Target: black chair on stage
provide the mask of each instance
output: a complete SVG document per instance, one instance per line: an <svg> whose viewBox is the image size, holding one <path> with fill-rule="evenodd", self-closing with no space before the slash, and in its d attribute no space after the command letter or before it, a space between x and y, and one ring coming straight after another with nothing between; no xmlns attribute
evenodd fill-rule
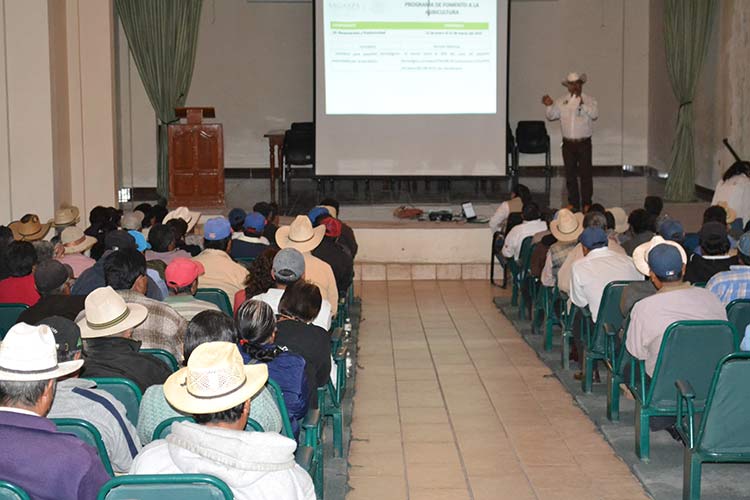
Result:
<svg viewBox="0 0 750 500"><path fill-rule="evenodd" d="M508 121L506 131L506 157L510 160L507 166L507 175L509 179L509 190L513 190L518 184L518 167L516 160L515 147L516 149L515 139L509 122Z"/></svg>
<svg viewBox="0 0 750 500"><path fill-rule="evenodd" d="M516 130L514 154L514 162L517 171L520 170L519 165L519 154L545 154L545 160L544 171L545 179L545 196L549 199L551 188L551 180L552 170L551 159L550 138L547 132L544 121L519 121Z"/></svg>
<svg viewBox="0 0 750 500"><path fill-rule="evenodd" d="M282 185L286 188L281 191L288 196L291 192L291 179L293 170L292 166L308 166L314 170L314 126L312 122L296 122L291 124L290 129L286 130L284 139L283 152Z"/></svg>

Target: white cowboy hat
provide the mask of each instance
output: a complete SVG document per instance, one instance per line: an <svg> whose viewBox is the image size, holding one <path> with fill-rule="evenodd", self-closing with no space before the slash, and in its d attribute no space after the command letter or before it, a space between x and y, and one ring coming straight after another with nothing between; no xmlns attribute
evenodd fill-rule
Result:
<svg viewBox="0 0 750 500"><path fill-rule="evenodd" d="M167 213L162 222L165 224L170 220L175 219L183 219L187 223L188 227L187 232L189 233L195 226L200 218L201 214L200 212L194 212L183 206L171 211Z"/></svg>
<svg viewBox="0 0 750 500"><path fill-rule="evenodd" d="M629 229L628 216L624 209L620 207L612 207L607 209L613 216L615 220L615 227L614 229L616 233L624 233Z"/></svg>
<svg viewBox="0 0 750 500"><path fill-rule="evenodd" d="M93 247L97 242L96 238L84 234L84 233L81 229L75 226L70 226L63 230L60 237L60 240L65 250L65 254L83 253Z"/></svg>
<svg viewBox="0 0 750 500"><path fill-rule="evenodd" d="M571 83L574 83L579 81L582 83L586 83L587 79L586 73L579 74L575 72L572 72L567 75L566 79L562 81L562 85L566 86Z"/></svg>
<svg viewBox="0 0 750 500"><path fill-rule="evenodd" d="M268 378L268 369L265 363L244 365L242 357L235 344L228 342L207 342L197 346L190 356L186 367L172 374L164 383L163 389L166 400L176 409L189 414L206 414L219 412L233 408L249 400L263 388Z"/></svg>
<svg viewBox="0 0 750 500"><path fill-rule="evenodd" d="M574 213L570 210L563 208L558 213L557 218L550 223L550 231L558 241L567 242L577 241L583 230L583 213Z"/></svg>
<svg viewBox="0 0 750 500"><path fill-rule="evenodd" d="M85 317L77 323L81 331L81 338L88 339L115 335L126 331L139 325L146 319L148 312L145 306L133 303L127 303L112 287L106 286L95 290L88 295L85 301Z"/></svg>
<svg viewBox="0 0 750 500"><path fill-rule="evenodd" d="M57 209L54 216L53 225L56 227L64 227L74 225L80 222L80 213L78 208L74 206L69 207L65 207Z"/></svg>
<svg viewBox="0 0 750 500"><path fill-rule="evenodd" d="M140 230L142 226L143 219L145 218L145 214L139 210L137 211L129 211L124 213L120 220L120 224L123 229L130 230Z"/></svg>
<svg viewBox="0 0 750 500"><path fill-rule="evenodd" d="M57 345L52 331L48 325L31 326L25 323L18 323L9 330L0 345L0 380L7 381L38 381L54 379L75 372L83 365L83 360L77 360L58 363L57 354Z"/></svg>
<svg viewBox="0 0 750 500"><path fill-rule="evenodd" d="M650 240L640 245L634 249L632 257L635 266L638 271L646 276L650 276L650 267L648 263L648 254L652 248L660 244L665 244L673 246L679 250L683 265L687 263L687 255L683 247L678 243L669 240L665 240L662 236L656 235Z"/></svg>
<svg viewBox="0 0 750 500"><path fill-rule="evenodd" d="M286 248L294 248L303 253L311 251L319 245L325 234L325 226L322 224L314 228L308 217L304 215L298 215L289 226L284 226L278 229L276 235L276 240L277 244L281 249Z"/></svg>

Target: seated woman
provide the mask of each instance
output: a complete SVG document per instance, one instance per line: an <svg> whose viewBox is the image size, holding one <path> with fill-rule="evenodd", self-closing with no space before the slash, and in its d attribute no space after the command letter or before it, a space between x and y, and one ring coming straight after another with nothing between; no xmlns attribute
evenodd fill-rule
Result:
<svg viewBox="0 0 750 500"><path fill-rule="evenodd" d="M246 300L266 292L271 288L275 288L275 282L271 273L274 258L279 251L277 247L269 247L260 254L248 267L248 274L244 284L245 288L237 292L234 297L234 302L233 309L236 315L239 308Z"/></svg>
<svg viewBox="0 0 750 500"><path fill-rule="evenodd" d="M236 343L237 337L234 321L224 314L218 311L204 311L199 313L189 322L185 335L183 352L185 366L194 349L205 342L222 341ZM169 405L165 398L162 385L155 385L148 388L143 395L140 407L137 429L140 440L144 446L152 440L153 432L160 423L172 417L186 416ZM268 432L280 432L282 428L281 416L273 396L267 387L253 397L249 417L256 421Z"/></svg>
<svg viewBox="0 0 750 500"><path fill-rule="evenodd" d="M308 403L313 387L309 384L305 371L306 360L301 356L281 348L275 344L276 332L276 321L272 308L264 302L256 300L248 300L243 303L237 312L236 319L239 336L240 351L246 364L259 362L268 364L269 378L273 380L280 386L295 436L299 433L299 423L305 416L308 410Z"/></svg>
<svg viewBox="0 0 750 500"><path fill-rule="evenodd" d="M737 255L729 256L730 244L726 225L719 222L711 221L704 224L699 232L700 254L695 253L691 255L686 267L685 281L692 283L705 283L716 273L729 270L730 266L738 264Z"/></svg>
<svg viewBox="0 0 750 500"><path fill-rule="evenodd" d="M717 184L711 205L716 205L723 201L736 212L738 220L742 220L741 224L747 224L750 220L750 162L738 161L733 164L723 175L721 180Z"/></svg>

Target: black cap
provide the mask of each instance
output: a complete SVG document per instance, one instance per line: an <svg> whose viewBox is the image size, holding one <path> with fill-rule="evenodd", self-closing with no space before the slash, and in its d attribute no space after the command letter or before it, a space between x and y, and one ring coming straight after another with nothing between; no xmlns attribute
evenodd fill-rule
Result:
<svg viewBox="0 0 750 500"><path fill-rule="evenodd" d="M41 262L38 264L34 273L34 280L37 290L41 293L49 292L61 286L67 281L73 277L73 272L70 266L53 259L49 259Z"/></svg>
<svg viewBox="0 0 750 500"><path fill-rule="evenodd" d="M62 362L70 360L69 355L71 352L80 351L82 347L80 329L75 322L60 316L52 316L39 321L39 325L46 325L50 327L55 338L57 349L58 362Z"/></svg>
<svg viewBox="0 0 750 500"><path fill-rule="evenodd" d="M115 230L106 234L105 239L105 248L109 250L138 249L134 238L127 231L121 230Z"/></svg>

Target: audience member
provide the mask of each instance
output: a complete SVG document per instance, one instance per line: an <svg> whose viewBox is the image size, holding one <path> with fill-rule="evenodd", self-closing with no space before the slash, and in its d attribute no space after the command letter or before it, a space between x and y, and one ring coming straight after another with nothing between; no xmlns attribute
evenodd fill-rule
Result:
<svg viewBox="0 0 750 500"><path fill-rule="evenodd" d="M20 322L11 328L0 345L0 440L3 444L3 451L0 455L0 468L2 479L12 482L36 499L79 500L95 500L102 485L110 479L94 449L75 436L57 431L55 424L46 418L55 397L56 379L78 371L84 361L75 360L58 363L55 337L48 326L31 326Z"/></svg>
<svg viewBox="0 0 750 500"><path fill-rule="evenodd" d="M623 208L616 206L609 208L605 213L605 217L607 212L611 213L614 219L614 226L607 229L613 229L616 234L620 235L627 232L629 230L630 226L628 222L628 216Z"/></svg>
<svg viewBox="0 0 750 500"><path fill-rule="evenodd" d="M209 342L226 342L237 343L237 333L234 321L226 315L217 311L205 311L196 315L188 325L185 337L184 350L185 365L195 348L202 344ZM140 439L144 445L151 442L156 427L162 422L173 417L186 416L171 407L165 398L163 385L151 385L143 395L139 415L137 428ZM266 432L280 432L282 428L281 416L273 395L265 388L253 397L250 416L262 426Z"/></svg>
<svg viewBox="0 0 750 500"><path fill-rule="evenodd" d="M153 261L157 260L162 261L165 265L169 265L175 258L191 258L191 256L186 250L177 249L175 234L171 226L163 224L157 224L152 227L149 233L148 242L151 248L145 251L145 256L147 261Z"/></svg>
<svg viewBox="0 0 750 500"><path fill-rule="evenodd" d="M144 212L137 210L132 211L128 211L124 212L121 221L121 228L128 231L133 230L139 231L142 227L142 223L145 216Z"/></svg>
<svg viewBox="0 0 750 500"><path fill-rule="evenodd" d="M67 207L62 207L55 210L53 222L53 226L58 237L67 227L75 227L80 221L80 211L78 207L72 206Z"/></svg>
<svg viewBox="0 0 750 500"><path fill-rule="evenodd" d="M203 311L207 310L220 311L215 304L195 298L198 287L198 279L205 271L200 262L186 258L176 258L166 267L166 280L170 290L170 296L164 301L187 321L192 320L194 316Z"/></svg>
<svg viewBox="0 0 750 500"><path fill-rule="evenodd" d="M520 254L522 243L525 238L547 229L547 225L541 218L541 214L538 206L534 201L529 201L524 205L522 210L523 222L511 229L506 238L502 250L502 255L509 259L511 258L518 260Z"/></svg>
<svg viewBox="0 0 750 500"><path fill-rule="evenodd" d="M134 208L134 211L137 211L143 213L142 221L141 225L141 229L148 227L153 223L150 214L152 209L152 205L148 203L141 203Z"/></svg>
<svg viewBox="0 0 750 500"><path fill-rule="evenodd" d="M334 275L339 294L345 294L352 283L354 271L352 258L348 252L339 242L342 226L339 220L328 215L317 221L325 227L325 232L324 237L319 245L312 251L312 255L320 259L330 265Z"/></svg>
<svg viewBox="0 0 750 500"><path fill-rule="evenodd" d="M701 251L700 255L695 253L690 256L685 275L685 281L692 283L705 283L718 272L729 270L731 266L738 263L737 256L729 254L730 247L726 224L711 221L704 224L699 233L699 239Z"/></svg>
<svg viewBox="0 0 750 500"><path fill-rule="evenodd" d="M174 408L193 416L196 422L177 422L172 425L172 434L165 440L158 440L146 446L133 463L131 474L157 474L202 473L214 475L228 484L237 499L268 499L315 500L315 493L310 476L294 461L295 441L273 432L244 432L251 408L251 399L266 383L268 372L265 365L243 365L242 358L234 344L226 342L209 342L198 346L190 357L187 367L172 375L164 385L165 397Z"/></svg>
<svg viewBox="0 0 750 500"><path fill-rule="evenodd" d="M10 276L7 261L6 254L8 246L14 241L13 232L6 226L0 226L0 281Z"/></svg>
<svg viewBox="0 0 750 500"><path fill-rule="evenodd" d="M126 249L114 252L107 257L104 263L105 285L114 289L127 303L140 305L146 308L148 312L147 316L143 322L133 328L132 337L141 342L144 348L154 348L165 349L171 353L179 360L183 350L183 340L187 323L184 318L165 302L153 300L145 296L147 281L145 256L136 250Z"/></svg>
<svg viewBox="0 0 750 500"><path fill-rule="evenodd" d="M330 216L341 221L341 235L339 238L339 242L347 249L352 259L355 259L358 251L358 244L353 229L340 219L341 211L339 202L333 198L326 198L320 201L320 206L327 208Z"/></svg>
<svg viewBox="0 0 750 500"><path fill-rule="evenodd" d="M144 392L151 385L163 383L171 372L170 367L153 355L140 353L141 342L132 339L133 329L145 321L148 315L147 308L139 304L128 304L112 287L104 287L96 290L87 296L85 303L84 317L77 322L84 340L84 367L81 375L87 377L122 377L130 379Z"/></svg>
<svg viewBox="0 0 750 500"><path fill-rule="evenodd" d="M70 295L70 283L72 279L72 270L67 266L55 260L48 260L38 265L34 272L34 280L36 288L41 297L34 305L22 312L17 321L34 325L38 324L41 320L50 316L61 316L73 321L83 309L85 297Z"/></svg>
<svg viewBox="0 0 750 500"><path fill-rule="evenodd" d="M167 213L159 223L166 224L173 220L183 220L187 224L187 228L185 234L191 233L201 217L201 212L190 211L187 207L182 206Z"/></svg>
<svg viewBox="0 0 750 500"><path fill-rule="evenodd" d="M51 241L43 240L37 240L32 242L31 242L37 256L37 264L55 258L55 245Z"/></svg>
<svg viewBox="0 0 750 500"><path fill-rule="evenodd" d="M549 247L544 266L541 274L541 281L544 286L550 287L554 287L557 283L558 272L568 255L577 244L578 238L583 231L583 224L584 216L580 212L575 214L571 211L565 208L558 211L557 218L550 223L550 230L557 241Z"/></svg>
<svg viewBox="0 0 750 500"><path fill-rule="evenodd" d="M241 305L247 299L266 292L275 286L272 270L273 262L276 255L280 250L274 246L270 246L248 266L248 275L245 282L245 288L236 293L234 299L234 305L233 309L235 313Z"/></svg>
<svg viewBox="0 0 750 500"><path fill-rule="evenodd" d="M186 241L186 236L188 232L188 225L185 220L178 218L169 220L165 224L173 229L176 243L176 248L188 252L193 257L199 255L202 249L199 245L193 244L188 244Z"/></svg>
<svg viewBox="0 0 750 500"><path fill-rule="evenodd" d="M262 235L265 227L266 221L262 214L256 212L252 212L246 215L243 224L243 233L236 237L233 236L231 251L231 255L233 259L246 258L257 258L269 245L269 241Z"/></svg>
<svg viewBox="0 0 750 500"><path fill-rule="evenodd" d="M12 222L8 227L12 230L15 241L25 241L30 242L43 239L47 234L52 224L52 220L42 225L39 218L36 214L26 214L18 221Z"/></svg>
<svg viewBox="0 0 750 500"><path fill-rule="evenodd" d="M127 418L125 406L107 391L97 389L97 383L91 380L79 378L77 371L58 379L54 401L48 415L49 418L76 418L85 420L93 424L101 435L113 468L116 473L127 473L135 457L142 447L135 428ZM57 346L57 359L59 363L82 359L82 343L79 327L69 319L58 316L53 316L43 320L40 324L48 326L54 335Z"/></svg>
<svg viewBox="0 0 750 500"><path fill-rule="evenodd" d="M30 306L36 304L40 296L35 286L33 273L37 264L37 255L32 244L27 241L14 241L6 248L5 258L10 276L0 281L0 303L18 303Z"/></svg>
<svg viewBox="0 0 750 500"><path fill-rule="evenodd" d="M194 259L202 264L205 271L203 275L199 277L199 288L218 288L224 291L229 299L234 297L237 292L244 288L244 283L248 273L245 267L233 261L230 255L232 245L231 232L231 227L227 218L217 217L208 220L204 226L204 250Z"/></svg>
<svg viewBox="0 0 750 500"><path fill-rule="evenodd" d="M716 205L720 202L724 202L736 212L738 218L742 219L743 223L750 223L750 163L743 161L738 161L733 164L726 170L721 179L717 184L712 201L712 205Z"/></svg>
<svg viewBox="0 0 750 500"><path fill-rule="evenodd" d="M706 289L718 296L724 306L737 299L750 299L750 232L746 232L739 240L738 245L737 264L730 266L729 270L716 273L709 279L706 285Z"/></svg>
<svg viewBox="0 0 750 500"><path fill-rule="evenodd" d="M655 220L658 219L661 215L663 208L663 201L661 197L657 196L650 195L645 197L643 209Z"/></svg>
<svg viewBox="0 0 750 500"><path fill-rule="evenodd" d="M658 232L665 240L673 241L682 244L685 239L685 232L681 223L676 219L666 219L660 224Z"/></svg>
<svg viewBox="0 0 750 500"><path fill-rule="evenodd" d="M97 242L96 238L84 234L82 230L74 225L63 230L60 236L61 243L64 248L64 255L56 259L61 262L68 265L73 269L73 273L75 278L79 277L82 273L92 267L96 262L92 257L85 255Z"/></svg>
<svg viewBox="0 0 750 500"><path fill-rule="evenodd" d="M313 227L308 216L300 215L295 218L291 225L279 228L276 235L277 244L281 249L288 248L294 248L303 254L305 261L305 271L306 279L318 286L321 294L331 305L333 316L337 313L339 294L334 275L330 265L318 258L312 255L311 251L318 247L325 234L325 226Z"/></svg>
<svg viewBox="0 0 750 500"><path fill-rule="evenodd" d="M228 213L227 218L230 223L232 230L232 239L236 239L243 235L245 218L246 218L247 214L242 208L234 208Z"/></svg>
<svg viewBox="0 0 750 500"><path fill-rule="evenodd" d="M636 209L631 212L628 218L628 223L630 227L626 234L627 238L622 242L622 246L628 256L632 256L634 249L641 244L651 240L655 233L654 224L655 222L652 216L644 209Z"/></svg>
<svg viewBox="0 0 750 500"><path fill-rule="evenodd" d="M263 236L269 241L271 245L276 245L276 232L279 227L279 206L275 203L259 202L254 205L252 209L255 212L261 213L266 219L266 224L264 229Z"/></svg>

